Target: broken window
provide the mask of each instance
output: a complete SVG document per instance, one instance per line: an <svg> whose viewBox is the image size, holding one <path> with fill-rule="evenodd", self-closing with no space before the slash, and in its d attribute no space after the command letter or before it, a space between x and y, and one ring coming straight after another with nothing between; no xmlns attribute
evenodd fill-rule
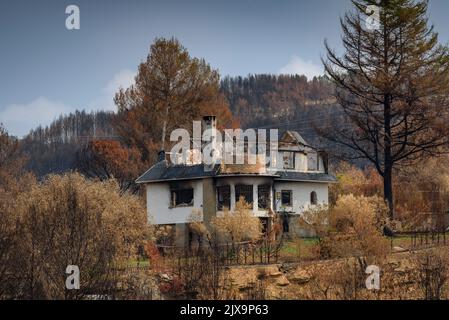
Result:
<svg viewBox="0 0 449 320"><path fill-rule="evenodd" d="M281 195L281 202L283 206L292 206L292 191L290 190L282 190Z"/></svg>
<svg viewBox="0 0 449 320"><path fill-rule="evenodd" d="M317 194L314 190L311 194L310 198L312 199L310 201L312 205L317 205L318 203Z"/></svg>
<svg viewBox="0 0 449 320"><path fill-rule="evenodd" d="M319 171L319 164L318 157L318 153L314 152L310 152L312 153L308 153L307 155L308 171Z"/></svg>
<svg viewBox="0 0 449 320"><path fill-rule="evenodd" d="M258 188L258 208L266 210L270 208L270 185L259 185Z"/></svg>
<svg viewBox="0 0 449 320"><path fill-rule="evenodd" d="M224 208L230 208L230 186L220 186L218 187L217 188L217 209L221 211L222 210L224 210Z"/></svg>
<svg viewBox="0 0 449 320"><path fill-rule="evenodd" d="M171 190L171 205L172 207L183 206L193 206L194 194L194 193L193 189L179 189L177 190Z"/></svg>
<svg viewBox="0 0 449 320"><path fill-rule="evenodd" d="M284 164L283 168L286 169L295 169L295 153L293 152L283 152L283 164Z"/></svg>
<svg viewBox="0 0 449 320"><path fill-rule="evenodd" d="M247 203L252 204L253 202L253 186L251 185L236 185L235 188L235 201L238 202L242 196Z"/></svg>

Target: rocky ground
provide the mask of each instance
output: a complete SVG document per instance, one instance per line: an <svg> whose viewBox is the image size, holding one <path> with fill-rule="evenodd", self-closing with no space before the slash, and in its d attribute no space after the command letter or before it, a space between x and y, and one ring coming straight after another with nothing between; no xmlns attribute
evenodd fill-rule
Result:
<svg viewBox="0 0 449 320"><path fill-rule="evenodd" d="M417 257L423 253L402 252L388 256L379 266L381 271L380 282L380 290L374 291L367 290L365 282L368 275L364 273L366 265L355 259L345 259L298 264L285 264L249 267L236 267L228 269L229 284L237 293L238 298L246 298L253 290L264 291L265 299L292 299L296 300L311 299L425 299L425 285L421 279L422 267ZM442 298L448 298L447 286L443 286ZM447 268L444 272L447 277ZM449 250L445 248L441 250Z"/></svg>

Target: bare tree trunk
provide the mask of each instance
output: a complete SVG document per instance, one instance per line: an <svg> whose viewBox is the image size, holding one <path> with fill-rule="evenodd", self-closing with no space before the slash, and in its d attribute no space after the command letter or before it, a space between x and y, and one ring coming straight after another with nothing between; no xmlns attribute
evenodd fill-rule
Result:
<svg viewBox="0 0 449 320"><path fill-rule="evenodd" d="M384 179L384 199L387 201L389 210L389 214L391 218L394 218L393 190L392 185L392 170L393 169L389 168L385 170Z"/></svg>
<svg viewBox="0 0 449 320"><path fill-rule="evenodd" d="M161 146L160 150L163 151L165 151L165 143L167 127L170 106L167 106L165 110L165 116L163 121L162 132L161 142Z"/></svg>
<svg viewBox="0 0 449 320"><path fill-rule="evenodd" d="M393 188L392 187L392 170L393 164L391 147L392 143L391 122L391 97L387 94L384 98L384 126L385 130L384 143L384 173L383 177L384 183L384 199L387 201L389 209L389 214L391 218L394 218Z"/></svg>

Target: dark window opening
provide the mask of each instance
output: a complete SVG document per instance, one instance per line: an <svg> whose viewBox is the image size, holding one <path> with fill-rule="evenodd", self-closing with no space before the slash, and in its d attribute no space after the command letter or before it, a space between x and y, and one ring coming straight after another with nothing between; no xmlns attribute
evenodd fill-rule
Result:
<svg viewBox="0 0 449 320"><path fill-rule="evenodd" d="M283 206L292 206L292 191L288 190L283 190L281 193L281 202Z"/></svg>
<svg viewBox="0 0 449 320"><path fill-rule="evenodd" d="M217 187L217 210L223 210L226 208L230 209L230 199L231 201L230 192L230 186L221 186Z"/></svg>
<svg viewBox="0 0 449 320"><path fill-rule="evenodd" d="M251 185L236 185L235 188L235 201L238 202L243 196L243 198L248 204L252 204L253 202L253 186Z"/></svg>
<svg viewBox="0 0 449 320"><path fill-rule="evenodd" d="M312 205L316 205L318 204L317 193L314 191L313 191L310 196L311 200L310 198L310 201Z"/></svg>
<svg viewBox="0 0 449 320"><path fill-rule="evenodd" d="M295 169L295 153L293 152L283 152L283 159L284 169Z"/></svg>
<svg viewBox="0 0 449 320"><path fill-rule="evenodd" d="M258 208L266 210L270 208L270 186L268 185L259 185L258 188Z"/></svg>
<svg viewBox="0 0 449 320"><path fill-rule="evenodd" d="M194 193L193 189L182 189L180 190L172 190L171 193L171 205L172 207L183 206L193 206Z"/></svg>

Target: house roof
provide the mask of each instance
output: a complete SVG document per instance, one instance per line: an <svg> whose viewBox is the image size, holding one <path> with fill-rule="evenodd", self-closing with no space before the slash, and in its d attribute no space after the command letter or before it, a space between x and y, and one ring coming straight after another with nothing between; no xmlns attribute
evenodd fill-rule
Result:
<svg viewBox="0 0 449 320"><path fill-rule="evenodd" d="M286 130L279 134L279 144L278 149L284 151L298 151L306 153L310 151L315 150L298 132L290 130Z"/></svg>
<svg viewBox="0 0 449 320"><path fill-rule="evenodd" d="M188 166L184 165L169 165L167 161L163 161L156 164L136 180L136 183L151 183L167 181L182 180L189 180L200 179L210 177L215 177L220 178L232 176L250 176L271 177L278 181L316 182L323 182L328 183L337 181L336 178L331 175L322 173L314 173L292 172L279 171L275 173L249 174L247 173L235 174L220 173L220 165L217 165L212 168L207 168L204 164Z"/></svg>
<svg viewBox="0 0 449 320"><path fill-rule="evenodd" d="M230 170L218 164L210 168L203 164L193 165L176 165L170 164L166 159L157 163L137 179L135 183L151 183L167 181L200 179L208 177L212 177L247 176L271 177L278 181L318 182L331 183L337 181L335 177L329 174L323 173L295 172L286 171L270 172L263 172L259 170L246 170L242 166L242 170L236 169ZM281 134L281 140L290 140L294 144L300 148L311 148L298 132L287 130Z"/></svg>
<svg viewBox="0 0 449 320"><path fill-rule="evenodd" d="M209 168L203 164L189 166L185 165L171 165L165 160L156 164L147 171L136 180L136 183L142 183L163 181L176 180L182 180L199 179L207 177L214 177L219 166L214 166L213 168Z"/></svg>
<svg viewBox="0 0 449 320"><path fill-rule="evenodd" d="M300 172L280 171L276 173L279 176L274 180L283 181L288 181L317 182L321 182L332 183L337 182L337 179L332 175L325 173L318 173Z"/></svg>
<svg viewBox="0 0 449 320"><path fill-rule="evenodd" d="M297 131L288 130L284 133L293 137L296 141L298 143L304 146L309 146L309 145L305 140Z"/></svg>

